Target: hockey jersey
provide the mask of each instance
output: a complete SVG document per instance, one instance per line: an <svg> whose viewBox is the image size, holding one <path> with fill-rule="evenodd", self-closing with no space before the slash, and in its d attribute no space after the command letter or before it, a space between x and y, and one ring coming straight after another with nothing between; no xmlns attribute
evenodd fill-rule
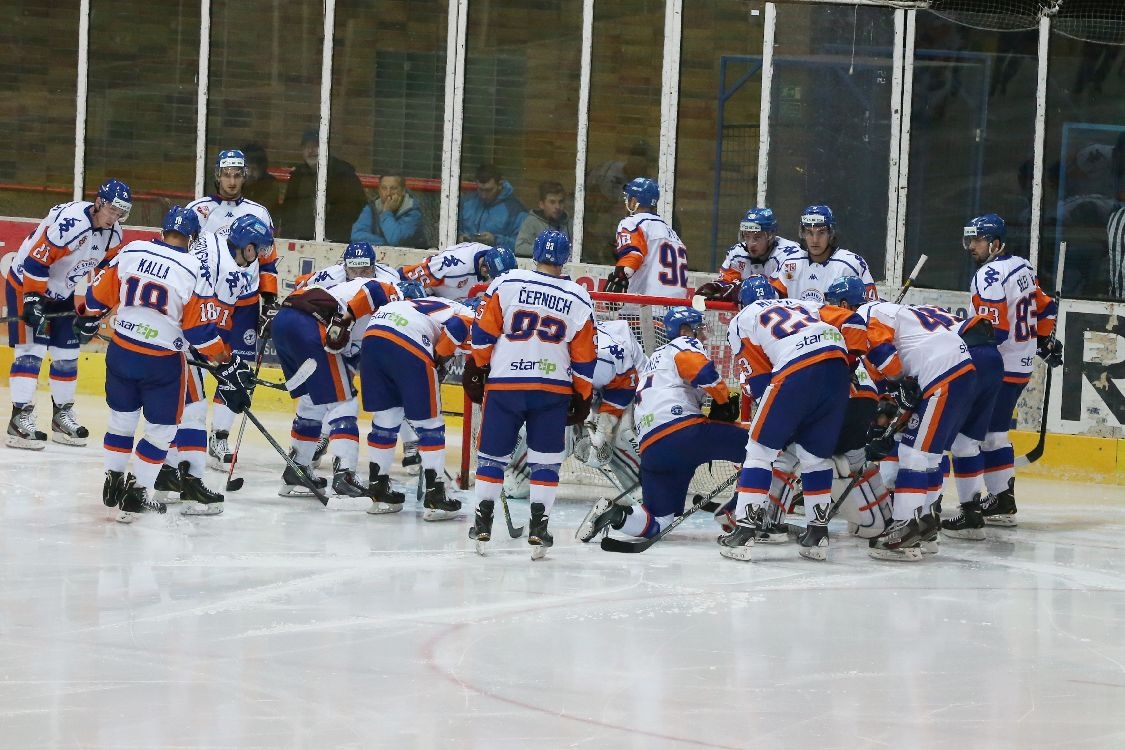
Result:
<svg viewBox="0 0 1125 750"><path fill-rule="evenodd" d="M773 377L782 377L800 368L831 358L839 358L847 362L847 353L844 336L838 329L820 319L816 306L789 299L775 300L759 300L743 308L728 326L728 343L735 355L736 366L741 370L741 378L753 399L759 399Z"/></svg>
<svg viewBox="0 0 1125 750"><path fill-rule="evenodd" d="M1037 336L1048 336L1054 329L1057 304L1039 288L1037 277L1026 259L1004 254L981 266L973 277L970 288L974 310L992 323L1004 365L1004 382L1025 383L1030 379L1037 348Z"/></svg>
<svg viewBox="0 0 1125 750"><path fill-rule="evenodd" d="M218 232L201 232L188 250L197 261L201 278L212 286L214 302L218 311L216 323L221 330L231 331L234 308L254 304L258 301L259 271L259 262L255 261L245 267L238 266L228 247L225 230Z"/></svg>
<svg viewBox="0 0 1125 750"><path fill-rule="evenodd" d="M630 294L683 298L686 294L687 280L687 251L682 241L668 223L657 214L639 212L620 220L616 235L616 251L617 265L633 269L628 290Z"/></svg>
<svg viewBox="0 0 1125 750"><path fill-rule="evenodd" d="M191 201L186 207L196 213L199 219L202 232L218 233L225 237L226 232L235 220L244 215L251 215L261 220L276 236L276 229L268 210L260 204L247 198L240 198L236 200L224 200L214 194ZM279 292L276 266L278 258L276 247L271 246L266 253L259 252L260 277L259 288L255 290L251 304L257 301L259 291L275 295Z"/></svg>
<svg viewBox="0 0 1125 750"><path fill-rule="evenodd" d="M476 242L464 242L452 246L441 252L427 258L420 263L402 267L403 278L419 282L430 291L433 295L461 301L469 297L469 293L473 286L484 281L479 271L483 255L491 246Z"/></svg>
<svg viewBox="0 0 1125 750"><path fill-rule="evenodd" d="M648 359L642 347L633 335L626 320L597 322L596 331L597 359L592 380L593 390L601 395L598 412L621 416L634 399L639 373L646 367Z"/></svg>
<svg viewBox="0 0 1125 750"><path fill-rule="evenodd" d="M823 263L813 262L805 250L790 254L780 261L780 267L770 279L783 297L824 304L824 292L833 281L844 276L857 276L863 281L868 299L877 299L877 292L867 263L862 257L852 251L837 248Z"/></svg>
<svg viewBox="0 0 1125 750"><path fill-rule="evenodd" d="M973 365L966 344L959 335L933 319L922 309L887 302L877 301L861 305L855 312L873 327L876 321L894 330L893 343L900 360L903 375L916 378L924 395L928 396L934 388Z"/></svg>
<svg viewBox="0 0 1125 750"><path fill-rule="evenodd" d="M414 352L423 359L431 360L436 357L448 357L468 342L475 312L457 301L431 297L427 298L393 301L381 307L371 315L367 325L365 335L387 338Z"/></svg>
<svg viewBox="0 0 1125 750"><path fill-rule="evenodd" d="M487 382L487 389L536 390L568 394L576 392L587 398L591 396L593 374L596 362L595 329L592 303L586 289L571 280L531 270L515 269L490 282L472 329L473 358L479 366L492 365Z"/></svg>
<svg viewBox="0 0 1125 750"><path fill-rule="evenodd" d="M764 261L758 262L751 257L745 245L740 242L731 246L720 268L720 280L730 282L739 282L753 275L762 275L768 278L773 277L778 271L784 259L795 256L803 252L797 243L778 236L769 254Z"/></svg>
<svg viewBox="0 0 1125 750"><path fill-rule="evenodd" d="M675 339L656 349L641 373L634 406L634 424L642 452L656 440L676 430L705 421L701 408L704 398L710 394L717 404L729 401L729 390L698 339L684 336Z"/></svg>
<svg viewBox="0 0 1125 750"><path fill-rule="evenodd" d="M86 293L86 309L95 313L104 313L117 306L113 329L113 342L127 349L149 355L163 356L184 353L190 344L214 361L226 360L230 351L219 337L215 322L217 315L210 282L203 277L196 257L186 250L166 244L159 240L141 240L128 243L107 266L98 272Z"/></svg>
<svg viewBox="0 0 1125 750"><path fill-rule="evenodd" d="M295 280L295 288L300 289L310 285L315 285L326 289L347 280L346 270L342 262L319 270L300 275ZM395 284L401 280L398 272L392 267L376 262L373 267L374 271L372 278L388 283Z"/></svg>
<svg viewBox="0 0 1125 750"><path fill-rule="evenodd" d="M75 201L54 206L31 234L22 242L13 259L8 274L10 282L19 294L38 293L55 300L65 300L73 294L77 285L107 257L111 257L121 248L123 237L120 224L116 222L108 229L95 229L91 219L94 203L87 201Z"/></svg>

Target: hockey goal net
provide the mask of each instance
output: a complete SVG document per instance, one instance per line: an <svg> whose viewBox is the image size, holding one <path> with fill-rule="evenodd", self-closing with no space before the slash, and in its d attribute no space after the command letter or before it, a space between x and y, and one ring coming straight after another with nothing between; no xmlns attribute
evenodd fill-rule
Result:
<svg viewBox="0 0 1125 750"><path fill-rule="evenodd" d="M598 322L613 320L627 321L631 332L648 356L668 341L662 319L671 306L692 306L692 300L599 292L590 292ZM727 329L738 308L732 304L707 302L704 317L703 346L734 394L739 389L732 353L727 344ZM619 491L606 472L590 467L573 456L568 456L560 469L559 498L589 500L605 495L616 496ZM473 483L482 408L465 398L459 485L466 490ZM738 471L738 464L717 461L698 467L689 489L690 494L708 494ZM640 496L639 486L634 495Z"/></svg>

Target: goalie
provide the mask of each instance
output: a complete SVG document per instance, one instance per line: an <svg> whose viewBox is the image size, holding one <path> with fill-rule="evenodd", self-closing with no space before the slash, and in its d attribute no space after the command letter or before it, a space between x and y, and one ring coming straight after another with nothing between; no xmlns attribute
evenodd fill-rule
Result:
<svg viewBox="0 0 1125 750"><path fill-rule="evenodd" d="M635 501L632 494L638 488L640 480L640 461L632 420L632 406L639 373L649 360L624 319L598 322L596 329L597 360L593 378L593 407L591 420L567 429L565 455L574 457L600 472L625 495L623 501L630 504ZM530 490L530 471L527 464L526 432L521 429L509 471L505 476L504 493L509 498L528 498Z"/></svg>

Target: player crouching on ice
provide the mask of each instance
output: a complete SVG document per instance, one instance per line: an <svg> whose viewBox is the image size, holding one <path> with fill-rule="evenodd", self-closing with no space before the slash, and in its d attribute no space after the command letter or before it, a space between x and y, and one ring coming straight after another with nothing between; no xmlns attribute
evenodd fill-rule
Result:
<svg viewBox="0 0 1125 750"><path fill-rule="evenodd" d="M739 464L745 455L746 430L733 423L738 417L738 399L730 399L729 389L705 352L700 337L703 333L703 314L689 307L671 307L664 316L663 323L670 341L656 350L640 374L634 405L634 424L640 444L642 502L636 506L617 505L606 499L599 500L587 514L577 533L578 541L588 542L607 526L636 537L652 538L684 511L689 485L698 466L717 459ZM706 394L714 399L710 420L702 415L701 406Z"/></svg>

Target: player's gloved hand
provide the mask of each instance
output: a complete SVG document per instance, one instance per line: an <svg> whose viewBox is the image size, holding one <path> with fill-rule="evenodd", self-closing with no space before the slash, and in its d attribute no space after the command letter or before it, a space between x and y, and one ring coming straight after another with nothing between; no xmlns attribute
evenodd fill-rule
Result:
<svg viewBox="0 0 1125 750"><path fill-rule="evenodd" d="M85 316L79 316L76 320L74 326L75 335L80 345L86 344L96 336L100 328L100 318Z"/></svg>
<svg viewBox="0 0 1125 750"><path fill-rule="evenodd" d="M217 390L227 407L234 413L241 413L249 408L255 384L253 373L248 363L235 354L228 362L221 364L215 374L218 381Z"/></svg>
<svg viewBox="0 0 1125 750"><path fill-rule="evenodd" d="M47 312L46 301L39 293L28 293L23 296L23 311L21 317L24 323L30 327L36 336L46 335L48 322L46 316Z"/></svg>
<svg viewBox="0 0 1125 750"><path fill-rule="evenodd" d="M584 397L575 391L572 395L568 409L566 425L570 426L580 424L585 421L589 415L591 406L591 401L590 397Z"/></svg>
<svg viewBox="0 0 1125 750"><path fill-rule="evenodd" d="M605 292L610 293L624 293L628 291L629 283L629 275L624 266L616 266L608 278L605 288Z"/></svg>
<svg viewBox="0 0 1125 750"><path fill-rule="evenodd" d="M1052 336L1042 336L1038 337L1037 350L1037 355L1043 359L1048 366L1052 368L1063 365L1063 343Z"/></svg>
<svg viewBox="0 0 1125 750"><path fill-rule="evenodd" d="M922 393L916 379L909 377L903 379L897 386L893 395L900 408L907 411L914 411L917 407L922 399Z"/></svg>
<svg viewBox="0 0 1125 750"><path fill-rule="evenodd" d="M326 327L325 342L325 350L333 354L340 354L348 345L354 320L349 315L339 314L333 316Z"/></svg>
<svg viewBox="0 0 1125 750"><path fill-rule="evenodd" d="M272 323L280 308L276 300L276 295L263 292L259 294L261 300L259 318L257 328L257 337L260 342L264 342L268 340L272 337Z"/></svg>
<svg viewBox="0 0 1125 750"><path fill-rule="evenodd" d="M737 302L741 283L718 280L702 284L696 291L696 294L710 300L729 302Z"/></svg>
<svg viewBox="0 0 1125 750"><path fill-rule="evenodd" d="M868 434L868 442L865 447L865 453L867 461L879 461L885 458L893 452L895 447L894 432L888 434L887 429L877 428L873 428Z"/></svg>
<svg viewBox="0 0 1125 750"><path fill-rule="evenodd" d="M470 355L467 356L462 378L462 384L466 395L472 403L479 404L483 402L486 381L491 367L487 365L482 367L477 365L474 358Z"/></svg>
<svg viewBox="0 0 1125 750"><path fill-rule="evenodd" d="M740 414L740 399L738 394L732 394L729 400L723 404L713 403L710 409L709 419L721 422L733 423L739 420Z"/></svg>
<svg viewBox="0 0 1125 750"><path fill-rule="evenodd" d="M449 363L453 360L452 356L435 356L435 368L437 379L439 385L444 382L448 374Z"/></svg>

